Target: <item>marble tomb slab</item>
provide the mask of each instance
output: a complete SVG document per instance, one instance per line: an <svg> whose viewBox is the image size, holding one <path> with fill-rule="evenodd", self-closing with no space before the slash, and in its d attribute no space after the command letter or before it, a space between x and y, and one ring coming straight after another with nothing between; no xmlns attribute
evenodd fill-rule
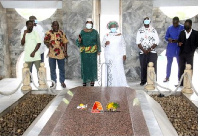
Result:
<svg viewBox="0 0 200 137"><path fill-rule="evenodd" d="M48 135L57 136L83 135L86 136L91 135L95 136L110 135L114 136L119 135L121 136L124 135L132 136L130 135L141 136L148 136L149 132L141 109L140 105L134 103L134 99L136 98L136 93L134 89L123 87L79 87L71 89L73 96L71 100L67 103L63 101L61 102L39 135L44 136L50 136ZM90 113L95 101L99 101L102 104L104 112L100 113ZM117 112L110 112L106 110L106 105L110 102L116 102L121 106L117 110ZM80 110L76 108L80 103L87 104L87 110Z"/></svg>

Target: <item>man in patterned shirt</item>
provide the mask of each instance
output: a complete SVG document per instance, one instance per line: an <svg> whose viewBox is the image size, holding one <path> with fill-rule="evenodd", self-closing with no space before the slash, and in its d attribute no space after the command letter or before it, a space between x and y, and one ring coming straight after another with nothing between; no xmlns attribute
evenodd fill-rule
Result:
<svg viewBox="0 0 200 137"><path fill-rule="evenodd" d="M150 24L151 21L150 21L149 17L145 17L147 18L144 18L144 26L139 29L137 33L136 42L137 45L140 50L139 56L140 60L141 70L141 81L140 85L142 86L146 84L147 80L147 66L149 62L153 62L154 63L155 73L157 73L157 54L155 49L156 47L159 43L159 38L157 32Z"/></svg>
<svg viewBox="0 0 200 137"><path fill-rule="evenodd" d="M59 74L61 86L64 88L66 88L66 86L64 82L65 80L65 58L68 57L67 52L67 44L68 40L67 40L66 36L63 31L59 30L59 24L57 21L53 21L55 22L52 22L52 30L49 30L45 35L44 42L49 49L49 54L48 52L49 59L49 63L51 76L51 80L52 80L56 83L57 83L56 68L56 62L57 62L59 70ZM52 82L52 87L54 86Z"/></svg>

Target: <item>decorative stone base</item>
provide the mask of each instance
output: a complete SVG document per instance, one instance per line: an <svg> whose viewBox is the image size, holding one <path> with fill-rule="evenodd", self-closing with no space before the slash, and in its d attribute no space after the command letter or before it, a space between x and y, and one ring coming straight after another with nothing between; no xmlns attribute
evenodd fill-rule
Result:
<svg viewBox="0 0 200 137"><path fill-rule="evenodd" d="M32 89L32 87L30 86L22 86L21 89L23 91L31 91Z"/></svg>
<svg viewBox="0 0 200 137"><path fill-rule="evenodd" d="M182 93L191 94L193 93L193 90L191 89L183 88L182 91Z"/></svg>
<svg viewBox="0 0 200 137"><path fill-rule="evenodd" d="M39 88L42 89L46 90L48 88L46 84L42 85L39 85Z"/></svg>
<svg viewBox="0 0 200 137"><path fill-rule="evenodd" d="M153 85L146 85L145 88L147 90L155 90L155 86Z"/></svg>

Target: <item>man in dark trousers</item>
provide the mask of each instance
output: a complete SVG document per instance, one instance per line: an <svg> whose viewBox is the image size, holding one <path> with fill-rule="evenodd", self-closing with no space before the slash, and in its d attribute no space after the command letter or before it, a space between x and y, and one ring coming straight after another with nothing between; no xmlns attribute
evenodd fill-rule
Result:
<svg viewBox="0 0 200 137"><path fill-rule="evenodd" d="M191 64L193 70L193 59L195 50L198 48L198 31L192 29L192 20L188 19L187 19L184 24L184 30L180 33L178 41L178 45L180 46L179 63L179 67L180 71L179 70L180 75L179 76L179 80L184 72L186 63L189 64ZM183 86L183 82L182 81L181 86Z"/></svg>

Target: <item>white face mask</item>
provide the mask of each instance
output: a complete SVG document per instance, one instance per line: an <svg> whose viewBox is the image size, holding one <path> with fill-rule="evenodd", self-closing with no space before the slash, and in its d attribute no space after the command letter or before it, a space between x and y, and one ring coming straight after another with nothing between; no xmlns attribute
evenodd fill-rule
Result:
<svg viewBox="0 0 200 137"><path fill-rule="evenodd" d="M114 33L116 33L117 29L118 28L111 28L111 32Z"/></svg>
<svg viewBox="0 0 200 137"><path fill-rule="evenodd" d="M88 23L86 25L87 30L88 29L92 29L92 24Z"/></svg>

